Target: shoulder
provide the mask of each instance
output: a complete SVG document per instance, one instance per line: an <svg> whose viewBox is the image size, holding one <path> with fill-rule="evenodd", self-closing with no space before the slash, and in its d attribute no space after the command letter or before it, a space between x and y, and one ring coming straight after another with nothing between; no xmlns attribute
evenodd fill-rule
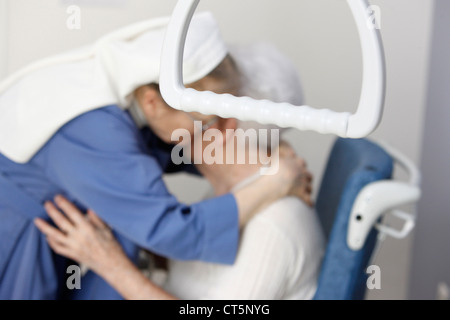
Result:
<svg viewBox="0 0 450 320"><path fill-rule="evenodd" d="M285 198L276 202L258 214L245 228L242 239L242 245L249 247L257 252L256 257L263 257L269 266L273 276L279 274L281 278L272 281L278 281L283 284L284 297L310 297L315 289L317 276L322 258L324 253L325 243L322 230L315 210L309 207L297 198ZM255 254L251 258L255 264Z"/></svg>
<svg viewBox="0 0 450 320"><path fill-rule="evenodd" d="M287 242L294 246L296 251L302 248L308 250L317 250L323 246L323 233L316 211L308 206L298 198L290 197L286 197L276 202L261 212L250 222L249 226L252 224L264 225L266 228L270 228L275 230L284 237Z"/></svg>
<svg viewBox="0 0 450 320"><path fill-rule="evenodd" d="M113 105L97 109L83 114L72 120L65 125L58 131L53 140L58 144L62 143L67 144L73 144L87 148L114 152L124 148L129 149L130 148L135 149L139 136L139 132L127 112L122 110L117 106Z"/></svg>
<svg viewBox="0 0 450 320"><path fill-rule="evenodd" d="M286 197L275 202L263 210L255 217L254 222L261 222L265 221L282 229L285 230L288 226L309 223L313 222L315 219L315 210L307 206L304 202L297 198L293 197Z"/></svg>
<svg viewBox="0 0 450 320"><path fill-rule="evenodd" d="M101 126L105 128L118 125L127 126L131 126L133 124L127 112L121 109L115 105L111 105L96 109L82 114L70 121L63 127L61 129L62 131L67 132L71 130L76 129L84 128L88 130L97 126Z"/></svg>

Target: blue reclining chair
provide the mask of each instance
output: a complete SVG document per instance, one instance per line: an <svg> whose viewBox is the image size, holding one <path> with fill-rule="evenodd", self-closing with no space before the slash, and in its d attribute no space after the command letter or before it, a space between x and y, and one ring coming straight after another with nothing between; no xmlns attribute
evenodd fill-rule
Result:
<svg viewBox="0 0 450 320"><path fill-rule="evenodd" d="M355 140L349 139L338 139L333 147L317 199L317 211L325 233L328 243L320 274L315 300L360 300L365 298L367 276L366 271L376 245L378 229L386 234L399 238L405 237L412 229L414 225L414 215L408 214L398 211L394 211L399 218L403 218L406 222L402 231L397 231L385 226L379 225L375 228L376 223L380 221L383 214L401 205L417 201L420 196L420 191L417 186L420 180L418 172L410 161L395 151L387 152L386 149L366 139ZM395 160L409 171L412 177L410 184L391 181Z"/></svg>

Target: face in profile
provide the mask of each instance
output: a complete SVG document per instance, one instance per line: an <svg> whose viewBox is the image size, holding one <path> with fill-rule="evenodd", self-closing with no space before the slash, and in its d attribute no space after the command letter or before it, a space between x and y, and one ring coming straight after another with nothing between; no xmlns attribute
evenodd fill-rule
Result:
<svg viewBox="0 0 450 320"><path fill-rule="evenodd" d="M166 143L177 143L177 141L172 141L172 133L178 129L184 129L189 131L193 137L195 130L194 125L194 121L200 121L204 124L212 123L217 116L211 115L205 115L195 112L189 113L174 109L167 105L160 94L158 86L146 86L136 90L136 96L143 110L149 124L155 134ZM226 94L238 95L240 88L240 78L239 73L233 61L230 57L226 57L220 65L211 73L202 79L186 87L195 89L199 91L210 91L219 94Z"/></svg>

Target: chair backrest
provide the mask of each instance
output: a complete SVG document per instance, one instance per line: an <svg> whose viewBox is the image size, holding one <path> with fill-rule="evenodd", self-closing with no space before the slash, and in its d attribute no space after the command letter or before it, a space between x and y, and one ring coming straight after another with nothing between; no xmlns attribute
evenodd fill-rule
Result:
<svg viewBox="0 0 450 320"><path fill-rule="evenodd" d="M367 277L366 270L376 244L377 232L373 229L362 249L358 251L351 250L347 244L347 235L349 220L353 204L360 191L368 184L381 180L391 179L394 162L390 155L377 145L365 139L354 140L340 138L336 142L332 150L321 186L317 201L317 211L325 233L328 243L320 274L315 300L361 300L365 297Z"/></svg>

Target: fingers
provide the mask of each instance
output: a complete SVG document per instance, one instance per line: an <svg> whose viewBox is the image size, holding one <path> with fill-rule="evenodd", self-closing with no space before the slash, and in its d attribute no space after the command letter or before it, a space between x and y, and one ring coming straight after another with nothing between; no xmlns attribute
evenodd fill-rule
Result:
<svg viewBox="0 0 450 320"><path fill-rule="evenodd" d="M302 158L298 157L296 157L296 161L298 166L304 169L308 168L307 167L306 161Z"/></svg>
<svg viewBox="0 0 450 320"><path fill-rule="evenodd" d="M312 187L313 186L309 185L305 187L302 195L302 199L306 202L305 203L311 207L315 206L312 198Z"/></svg>
<svg viewBox="0 0 450 320"><path fill-rule="evenodd" d="M52 237L49 237L48 236L47 241L49 245L55 253L73 260L78 260L76 259L78 258L73 255L71 250L65 245L59 242Z"/></svg>
<svg viewBox="0 0 450 320"><path fill-rule="evenodd" d="M96 227L101 229L105 229L105 228L109 229L109 228L98 216L93 210L88 210L88 211L87 215L90 222Z"/></svg>
<svg viewBox="0 0 450 320"><path fill-rule="evenodd" d="M295 152L293 148L286 142L282 140L279 146L279 151L280 157L293 157L295 156Z"/></svg>
<svg viewBox="0 0 450 320"><path fill-rule="evenodd" d="M64 216L51 202L46 202L44 206L48 214L53 221L58 227L60 230L66 233L70 232L74 227L71 221Z"/></svg>
<svg viewBox="0 0 450 320"><path fill-rule="evenodd" d="M66 237L61 231L56 228L53 227L43 220L38 218L34 220L34 222L36 226L48 239L53 239L55 243L56 242L63 244L67 243L66 242Z"/></svg>
<svg viewBox="0 0 450 320"><path fill-rule="evenodd" d="M58 206L69 218L75 225L81 225L86 222L85 221L84 217L80 210L64 197L59 195L55 197L55 202Z"/></svg>
<svg viewBox="0 0 450 320"><path fill-rule="evenodd" d="M100 228L110 228L96 215L94 211L90 210L88 211L87 220L81 211L73 204L64 197L62 196L56 196L54 200L58 206L64 213L64 214L59 211L51 202L46 202L44 206L48 214L53 221L59 229L65 233L68 233L77 229L83 229L90 228L93 226ZM43 223L37 222L41 225Z"/></svg>
<svg viewBox="0 0 450 320"><path fill-rule="evenodd" d="M298 198L304 202L306 204L311 207L315 206L314 205L314 202L312 196L312 194L307 192L306 191L304 188L297 188L293 190L290 195Z"/></svg>
<svg viewBox="0 0 450 320"><path fill-rule="evenodd" d="M295 158L296 165L297 165L301 168L307 168L307 164L304 158L299 157L295 152L295 151L290 145L283 141L280 145L279 151L280 157L285 158Z"/></svg>
<svg viewBox="0 0 450 320"><path fill-rule="evenodd" d="M113 238L104 231L109 229L97 215L91 209L88 214L89 222L83 215L73 204L63 197L59 196L54 199L63 212L59 210L50 202L45 203L45 208L49 216L57 226L55 227L42 219L35 219L34 223L39 230L45 235L48 243L52 250L58 254L83 263L89 264L92 259L92 255L99 252L89 248L101 248L103 240Z"/></svg>
<svg viewBox="0 0 450 320"><path fill-rule="evenodd" d="M313 206L314 208L314 201L312 199L311 195L307 195L309 196L306 196L304 200L307 205L312 208Z"/></svg>
<svg viewBox="0 0 450 320"><path fill-rule="evenodd" d="M313 176L308 170L305 174L305 178L308 183L312 183L313 180Z"/></svg>
<svg viewBox="0 0 450 320"><path fill-rule="evenodd" d="M301 172L294 185L290 193L290 195L300 198L304 202L309 206L312 207L314 206L314 202L312 197L313 187L313 175L307 170L305 161L301 159L296 159L296 166Z"/></svg>
<svg viewBox="0 0 450 320"><path fill-rule="evenodd" d="M310 207L314 206L314 204L312 198L313 187L312 182L313 178L311 173L307 171L304 176L304 181L302 185L304 193L304 200Z"/></svg>

